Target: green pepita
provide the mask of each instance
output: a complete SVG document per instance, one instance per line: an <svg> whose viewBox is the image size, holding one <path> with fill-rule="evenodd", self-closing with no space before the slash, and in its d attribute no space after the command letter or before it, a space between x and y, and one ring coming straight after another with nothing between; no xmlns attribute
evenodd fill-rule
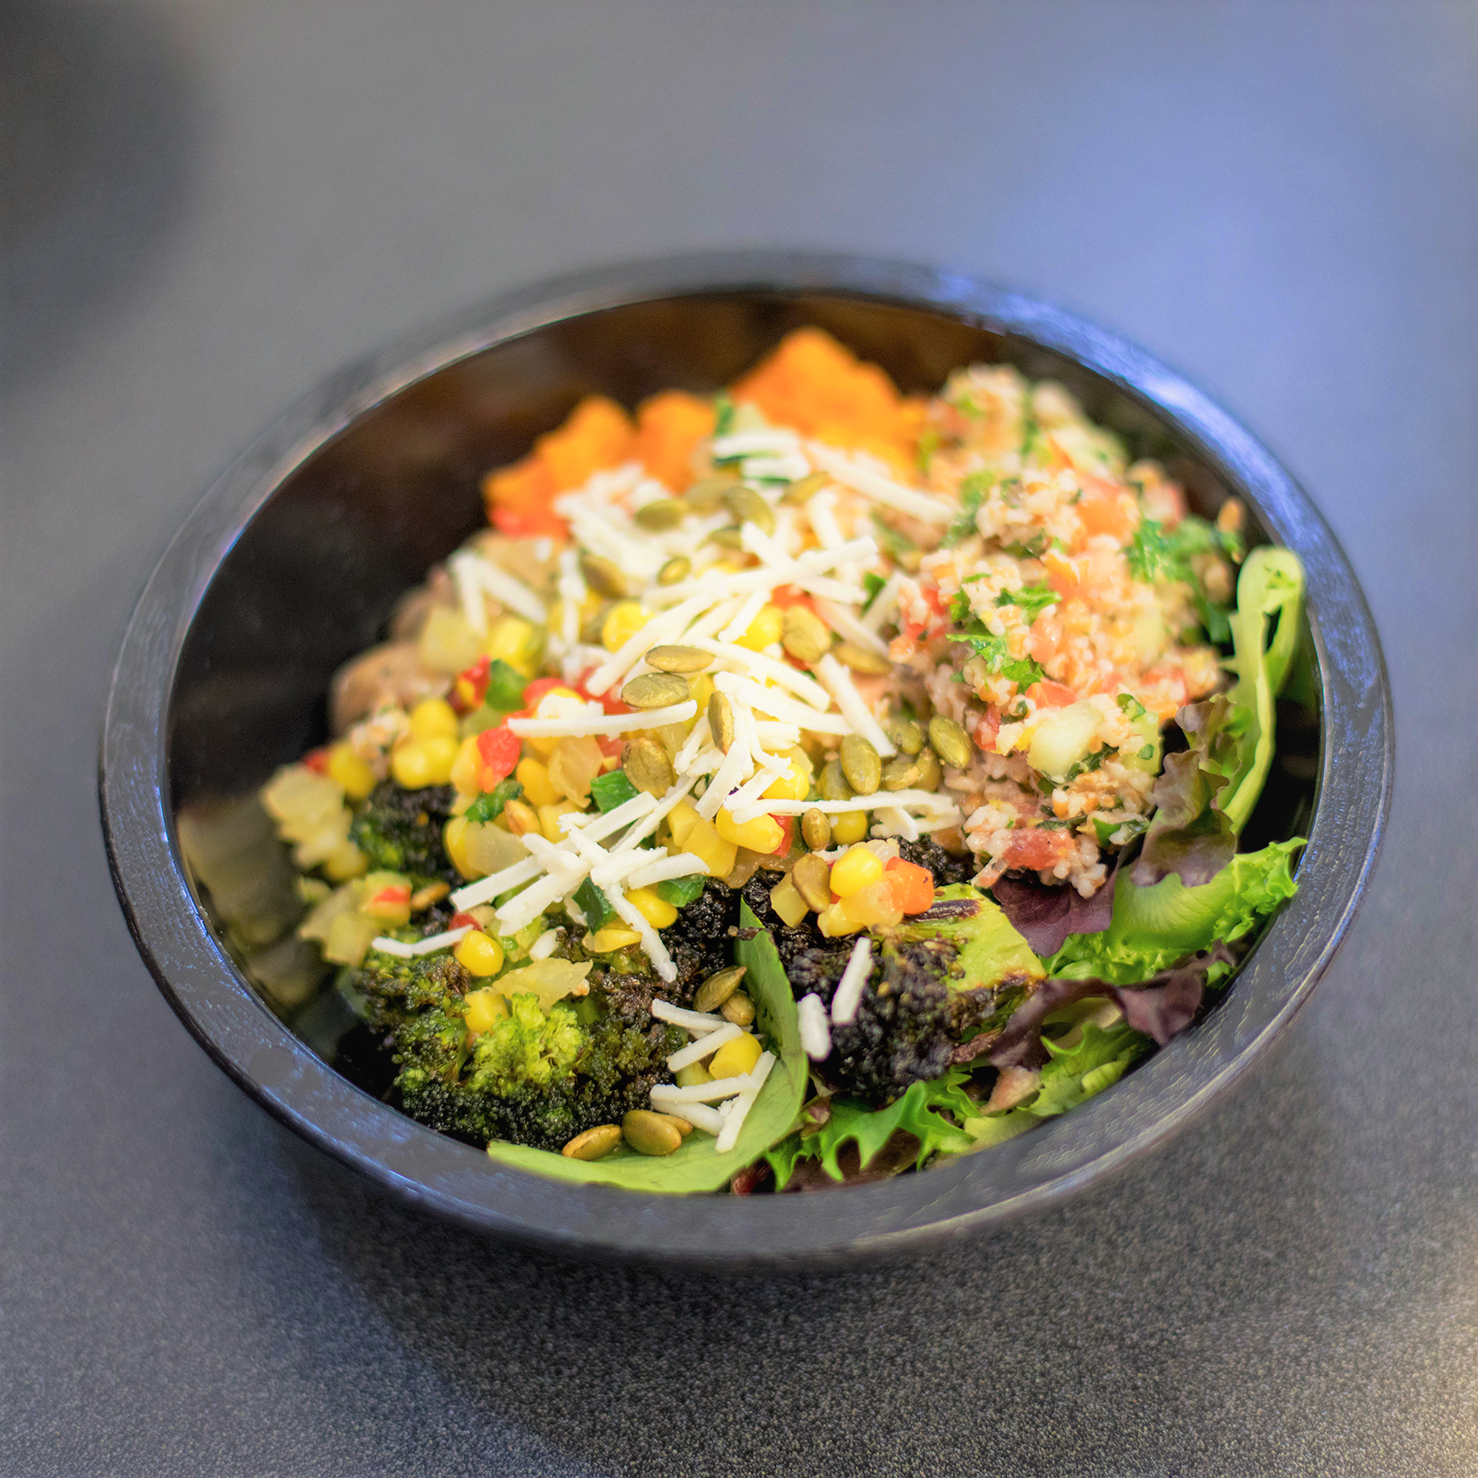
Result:
<svg viewBox="0 0 1478 1478"><path fill-rule="evenodd" d="M746 974L746 966L733 966L712 974L701 983L694 996L692 1009L702 1014L718 1010L736 990Z"/></svg>
<svg viewBox="0 0 1478 1478"><path fill-rule="evenodd" d="M676 772L665 748L653 738L640 736L628 742L623 748L621 756L622 767L630 781L638 789L659 798L666 794L676 782Z"/></svg>
<svg viewBox="0 0 1478 1478"><path fill-rule="evenodd" d="M916 721L897 714L889 716L883 727L888 737L903 754L916 755L923 749L926 739L924 728Z"/></svg>
<svg viewBox="0 0 1478 1478"><path fill-rule="evenodd" d="M754 1021L756 1013L755 1007L749 996L741 991L736 991L720 1006L720 1012L728 1021L743 1028L748 1028Z"/></svg>
<svg viewBox="0 0 1478 1478"><path fill-rule="evenodd" d="M918 757L901 755L892 759L883 770L881 781L882 789L890 792L915 788L919 784L923 771Z"/></svg>
<svg viewBox="0 0 1478 1478"><path fill-rule="evenodd" d="M680 645L662 645L650 649L643 658L649 666L661 672L672 674L686 674L701 671L710 666L714 660L713 655L696 647Z"/></svg>
<svg viewBox="0 0 1478 1478"><path fill-rule="evenodd" d="M831 847L831 824L826 814L816 807L803 814L801 825L802 838L812 851L822 851Z"/></svg>
<svg viewBox="0 0 1478 1478"><path fill-rule="evenodd" d="M782 496L780 500L783 505L796 506L804 504L830 481L826 473L816 472L791 483Z"/></svg>
<svg viewBox="0 0 1478 1478"><path fill-rule="evenodd" d="M845 777L839 760L833 759L825 765L817 782L817 787L822 799L829 801L850 800L855 796L855 792Z"/></svg>
<svg viewBox="0 0 1478 1478"><path fill-rule="evenodd" d="M762 496L752 488L740 484L729 489L724 496L724 503L739 523L752 522L765 534L773 534L775 527L775 519L773 511Z"/></svg>
<svg viewBox="0 0 1478 1478"><path fill-rule="evenodd" d="M640 506L633 515L634 521L639 527L650 531L659 532L676 528L692 510L690 506L681 500L668 498L655 500Z"/></svg>
<svg viewBox="0 0 1478 1478"><path fill-rule="evenodd" d="M623 1118L621 1131L628 1145L639 1153L651 1156L663 1156L671 1154L681 1145L683 1136L666 1115L647 1110L628 1111Z"/></svg>
<svg viewBox="0 0 1478 1478"><path fill-rule="evenodd" d="M881 759L875 746L866 738L854 734L842 738L838 760L844 777L854 793L858 795L869 795L876 792L884 774Z"/></svg>
<svg viewBox="0 0 1478 1478"><path fill-rule="evenodd" d="M943 782L943 771L935 751L931 748L925 748L915 757L920 770L919 777L915 786L921 790L937 791Z"/></svg>
<svg viewBox="0 0 1478 1478"><path fill-rule="evenodd" d="M707 515L715 512L722 506L725 494L735 485L738 476L718 474L693 483L685 492L684 500L694 512Z"/></svg>
<svg viewBox="0 0 1478 1478"><path fill-rule="evenodd" d="M973 748L968 734L960 724L946 717L937 714L929 721L928 732L929 743L944 765L957 769L964 769L970 764Z"/></svg>
<svg viewBox="0 0 1478 1478"><path fill-rule="evenodd" d="M712 739L715 745L722 753L727 754L734 740L734 720L732 706L727 696L719 692L714 692L709 699L707 714Z"/></svg>
<svg viewBox="0 0 1478 1478"><path fill-rule="evenodd" d="M691 561L685 556L675 556L664 563L657 573L656 579L658 586L667 586L679 583L687 578L691 572Z"/></svg>
<svg viewBox="0 0 1478 1478"><path fill-rule="evenodd" d="M631 593L627 579L619 565L605 557L587 553L582 555L579 562L581 573L589 587L599 595L617 600L627 597Z"/></svg>
<svg viewBox="0 0 1478 1478"><path fill-rule="evenodd" d="M889 675L892 670L892 662L885 656L850 642L843 641L835 649L833 655L844 665L853 671L865 675Z"/></svg>
<svg viewBox="0 0 1478 1478"><path fill-rule="evenodd" d="M799 859L791 871L791 881L809 908L818 914L831 904L830 882L830 867L820 856L812 852Z"/></svg>
<svg viewBox="0 0 1478 1478"><path fill-rule="evenodd" d="M816 662L831 646L831 632L813 611L802 605L794 605L787 608L784 613L781 642L784 650L799 661L807 663Z"/></svg>
<svg viewBox="0 0 1478 1478"><path fill-rule="evenodd" d="M621 692L621 701L632 708L640 710L654 710L686 701L691 695L687 680L681 676L658 672L641 674L626 683Z"/></svg>
<svg viewBox="0 0 1478 1478"><path fill-rule="evenodd" d="M561 1152L564 1156L580 1160L589 1161L601 1159L615 1149L622 1139L622 1129L619 1125L609 1124L594 1127L576 1136L564 1145Z"/></svg>

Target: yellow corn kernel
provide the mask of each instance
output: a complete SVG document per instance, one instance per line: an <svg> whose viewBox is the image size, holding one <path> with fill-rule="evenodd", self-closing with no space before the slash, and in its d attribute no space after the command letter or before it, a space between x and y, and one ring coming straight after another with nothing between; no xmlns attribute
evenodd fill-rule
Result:
<svg viewBox="0 0 1478 1478"><path fill-rule="evenodd" d="M830 878L830 885L833 893L840 898L845 898L859 891L882 876L884 869L883 861L866 846L855 845L833 865Z"/></svg>
<svg viewBox="0 0 1478 1478"><path fill-rule="evenodd" d="M697 706L693 719L685 722L681 726L685 733L689 733L705 715L709 701L714 691L713 679L708 672L701 672L689 678L690 693Z"/></svg>
<svg viewBox="0 0 1478 1478"><path fill-rule="evenodd" d="M506 802L503 817L507 823L507 829L514 835L523 835L542 831L539 815L533 807L520 800Z"/></svg>
<svg viewBox="0 0 1478 1478"><path fill-rule="evenodd" d="M772 783L763 793L764 799L802 800L810 794L811 778L808 772L792 759L789 769Z"/></svg>
<svg viewBox="0 0 1478 1478"><path fill-rule="evenodd" d="M456 742L447 738L406 741L391 752L390 766L392 777L403 788L412 790L448 783L457 754Z"/></svg>
<svg viewBox="0 0 1478 1478"><path fill-rule="evenodd" d="M726 1042L709 1060L708 1069L714 1080L749 1073L758 1061L762 1051L761 1042L753 1035L747 1032Z"/></svg>
<svg viewBox="0 0 1478 1478"><path fill-rule="evenodd" d="M752 851L766 855L773 853L783 842L785 833L779 822L769 815L761 815L748 822L736 823L726 808L720 808L714 821L714 825L720 837L738 847L744 847Z"/></svg>
<svg viewBox="0 0 1478 1478"><path fill-rule="evenodd" d="M586 936L582 942L584 947L588 952L597 954L608 953L638 944L641 938L638 932L623 925L609 925L603 929Z"/></svg>
<svg viewBox="0 0 1478 1478"><path fill-rule="evenodd" d="M458 719L456 713L443 698L428 698L416 704L409 714L409 727L412 739L423 740L439 737L457 738L458 733Z"/></svg>
<svg viewBox="0 0 1478 1478"><path fill-rule="evenodd" d="M481 792L481 777L484 765L475 735L461 741L452 765L449 778L451 783L462 796L473 797Z"/></svg>
<svg viewBox="0 0 1478 1478"><path fill-rule="evenodd" d="M665 929L675 922L677 915L676 907L659 896L653 887L640 887L627 892L626 897L648 923L657 929Z"/></svg>
<svg viewBox="0 0 1478 1478"><path fill-rule="evenodd" d="M454 951L455 957L473 976L484 977L495 976L504 964L504 951L501 944L480 930L472 930L459 941Z"/></svg>
<svg viewBox="0 0 1478 1478"><path fill-rule="evenodd" d="M531 678L536 676L543 644L541 631L523 618L506 613L491 622L484 645L484 651L490 658L503 660L522 674Z"/></svg>
<svg viewBox="0 0 1478 1478"><path fill-rule="evenodd" d="M831 816L833 843L848 845L863 841L868 833L868 812L858 810Z"/></svg>
<svg viewBox="0 0 1478 1478"><path fill-rule="evenodd" d="M616 603L607 614L601 628L601 643L609 651L616 652L652 619L635 600Z"/></svg>
<svg viewBox="0 0 1478 1478"><path fill-rule="evenodd" d="M563 816L571 814L579 814L581 808L568 801L564 801L554 804L544 805L537 808L540 829L545 838L552 843L562 842L567 834L559 827L559 819Z"/></svg>
<svg viewBox="0 0 1478 1478"><path fill-rule="evenodd" d="M374 772L366 762L358 756L347 742L333 744L329 750L327 761L327 769L329 776L342 786L347 796L352 800L361 800L368 796L377 782Z"/></svg>
<svg viewBox="0 0 1478 1478"><path fill-rule="evenodd" d="M443 835L444 848L453 865L464 878L473 879L478 875L469 862L466 845L469 823L464 816L453 816L445 825Z"/></svg>
<svg viewBox="0 0 1478 1478"><path fill-rule="evenodd" d="M695 822L701 819L692 805L684 799L678 802L669 814L668 825L674 840L680 848L685 846L687 837Z"/></svg>
<svg viewBox="0 0 1478 1478"><path fill-rule="evenodd" d="M561 796L550 780L548 767L530 756L519 761L514 773L515 779L524 786L524 799L528 804L536 806L555 805L561 800Z"/></svg>
<svg viewBox="0 0 1478 1478"><path fill-rule="evenodd" d="M734 869L737 853L737 845L723 839L711 823L695 815L681 843L682 850L700 858L713 876L721 878L726 876Z"/></svg>
<svg viewBox="0 0 1478 1478"><path fill-rule="evenodd" d="M737 640L737 644L754 651L760 651L772 644L780 641L783 629L784 611L778 606L766 603L760 610L745 632Z"/></svg>
<svg viewBox="0 0 1478 1478"><path fill-rule="evenodd" d="M775 911L787 925L794 926L799 924L806 916L809 911L808 906L788 874L770 892L770 902Z"/></svg>
<svg viewBox="0 0 1478 1478"><path fill-rule="evenodd" d="M344 839L324 860L321 866L326 877L336 883L347 881L364 873L368 867L368 859L351 840Z"/></svg>
<svg viewBox="0 0 1478 1478"><path fill-rule="evenodd" d="M469 1031L474 1035L480 1035L492 1030L498 1020L508 1015L508 1005L502 994L493 988L486 987L469 992L464 998L465 1020Z"/></svg>

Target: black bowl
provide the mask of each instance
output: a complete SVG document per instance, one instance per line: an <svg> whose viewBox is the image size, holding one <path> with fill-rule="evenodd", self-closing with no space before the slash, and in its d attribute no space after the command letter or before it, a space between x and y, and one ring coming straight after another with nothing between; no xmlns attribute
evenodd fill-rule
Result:
<svg viewBox="0 0 1478 1478"><path fill-rule="evenodd" d="M842 255L742 253L688 257L598 271L509 296L342 372L279 419L216 481L167 550L133 613L112 679L101 747L101 805L115 884L139 948L168 1000L219 1064L284 1124L408 1200L489 1232L557 1248L733 1267L832 1263L961 1235L1062 1199L1169 1137L1252 1064L1305 1003L1347 928L1377 852L1394 764L1389 690L1373 620L1342 551L1307 497L1250 433L1184 380L1136 348L1066 312L954 275ZM911 390L935 390L952 367L992 359L1064 381L1139 454L1167 459L1204 512L1234 493L1250 508L1256 533L1296 549L1307 567L1310 701L1283 712L1279 764L1252 825L1258 838L1305 833L1298 894L1266 931L1230 990L1202 1022L1097 1098L1025 1136L933 1170L827 1195L660 1197L556 1182L496 1165L478 1151L408 1120L344 1075L375 1070L347 1054L331 1066L342 1027L313 1002L286 1011L303 989L289 938L275 956L236 925L253 911L218 895L254 887L255 869L207 891L183 859L180 823L249 793L276 768L324 738L324 690L337 663L376 639L397 596L481 523L478 476L518 455L590 391L630 403L669 385L707 392L729 381L795 325L819 323ZM261 888L281 886L266 843Z"/></svg>

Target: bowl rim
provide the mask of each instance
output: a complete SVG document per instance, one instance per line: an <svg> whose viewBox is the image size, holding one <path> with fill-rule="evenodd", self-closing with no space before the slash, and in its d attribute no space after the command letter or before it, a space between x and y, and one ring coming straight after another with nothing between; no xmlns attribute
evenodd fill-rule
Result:
<svg viewBox="0 0 1478 1478"><path fill-rule="evenodd" d="M339 370L274 419L213 482L165 550L133 609L109 683L99 749L99 801L112 879L132 935L160 990L197 1040L238 1084L291 1130L402 1199L478 1230L551 1249L730 1270L835 1265L950 1240L1052 1205L1125 1166L1175 1134L1250 1068L1307 1002L1344 936L1375 863L1390 799L1395 756L1390 689L1375 623L1346 556L1311 500L1252 433L1183 377L1121 337L1057 306L949 271L853 254L761 250L707 252L629 262L571 274L498 296ZM183 644L209 584L236 539L285 478L360 416L421 378L503 342L580 315L657 300L748 291L860 299L943 315L1049 348L1104 378L1174 430L1257 514L1271 536L1304 559L1321 701L1320 772L1298 894L1268 928L1218 1010L1101 1095L1029 1134L919 1174L847 1189L845 1196L672 1197L560 1182L497 1164L478 1151L426 1128L360 1090L323 1061L270 1011L215 938L187 880L168 800L166 717Z"/></svg>

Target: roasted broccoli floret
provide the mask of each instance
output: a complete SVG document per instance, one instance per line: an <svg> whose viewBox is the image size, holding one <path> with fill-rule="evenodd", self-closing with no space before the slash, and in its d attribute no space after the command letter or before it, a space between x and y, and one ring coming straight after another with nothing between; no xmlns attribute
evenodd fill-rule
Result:
<svg viewBox="0 0 1478 1478"><path fill-rule="evenodd" d="M371 1026L384 1030L397 1069L393 1088L404 1110L429 1126L482 1145L496 1137L555 1151L583 1129L618 1121L629 1109L647 1106L652 1085L671 1079L664 1060L683 1043L684 1035L627 1002L611 1000L593 974L590 994L576 1002L560 1001L542 1010L535 995L514 993L507 1014L475 1039L469 1039L463 998L477 983L450 954L438 954L405 960L372 951L346 984Z"/></svg>
<svg viewBox="0 0 1478 1478"><path fill-rule="evenodd" d="M446 854L442 839L443 827L450 816L455 794L450 785L406 791L389 780L379 783L357 810L351 826L351 839L369 859L370 867L406 874L420 881L442 880L457 886L462 880Z"/></svg>

